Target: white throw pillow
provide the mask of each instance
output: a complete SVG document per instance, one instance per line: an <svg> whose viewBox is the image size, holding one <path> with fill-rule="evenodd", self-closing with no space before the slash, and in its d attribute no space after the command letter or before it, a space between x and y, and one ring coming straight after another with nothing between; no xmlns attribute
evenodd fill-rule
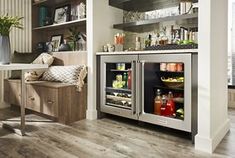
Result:
<svg viewBox="0 0 235 158"><path fill-rule="evenodd" d="M33 64L47 64L49 66L53 63L54 59L55 58L51 55L46 53L43 53L39 55L32 63ZM46 70L39 70L35 71L27 72L25 75L25 80L28 81L35 81L39 80L39 79L45 71Z"/></svg>
<svg viewBox="0 0 235 158"><path fill-rule="evenodd" d="M53 63L54 59L55 58L51 55L47 53L43 53L37 57L32 63L33 64L48 64L49 66Z"/></svg>
<svg viewBox="0 0 235 158"><path fill-rule="evenodd" d="M84 84L84 80L87 74L87 69L85 65L76 65L72 66L52 66L43 74L42 79L42 80L47 81L51 81L67 83L74 85L78 88L78 91L82 91L81 90Z"/></svg>

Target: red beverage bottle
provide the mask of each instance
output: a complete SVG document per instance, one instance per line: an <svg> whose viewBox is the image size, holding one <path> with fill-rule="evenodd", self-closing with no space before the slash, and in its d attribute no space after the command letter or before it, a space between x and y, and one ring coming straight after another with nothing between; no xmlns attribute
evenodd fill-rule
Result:
<svg viewBox="0 0 235 158"><path fill-rule="evenodd" d="M161 113L162 116L166 116L166 110L167 98L164 94L162 97Z"/></svg>
<svg viewBox="0 0 235 158"><path fill-rule="evenodd" d="M165 111L165 116L169 116L170 117L175 116L175 103L173 99L173 95L171 91L170 93L169 91L168 98Z"/></svg>
<svg viewBox="0 0 235 158"><path fill-rule="evenodd" d="M127 86L128 84L128 89L129 89L133 88L131 87L132 83L132 70L130 68L128 71L128 81Z"/></svg>

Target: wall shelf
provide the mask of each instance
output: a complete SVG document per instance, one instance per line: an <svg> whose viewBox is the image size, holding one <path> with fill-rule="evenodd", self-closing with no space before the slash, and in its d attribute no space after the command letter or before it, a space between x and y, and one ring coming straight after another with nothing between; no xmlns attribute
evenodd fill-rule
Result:
<svg viewBox="0 0 235 158"><path fill-rule="evenodd" d="M69 53L67 54L72 53L76 54L81 53L87 53L87 51L60 51L58 52L50 52L53 54L60 54Z"/></svg>
<svg viewBox="0 0 235 158"><path fill-rule="evenodd" d="M54 29L58 27L63 27L72 25L76 24L77 25L81 24L79 25L85 25L86 23L86 18L82 19L76 20L73 21L69 21L64 23L49 25L47 26L37 27L33 28L33 30L41 30L50 29Z"/></svg>
<svg viewBox="0 0 235 158"><path fill-rule="evenodd" d="M166 17L155 19L145 20L134 22L125 23L119 24L114 24L113 27L114 28L116 29L127 30L131 29L135 27L139 27L149 25L157 24L161 22L170 21L177 21L177 22L186 20L187 21L192 21L197 23L198 19L198 13L193 13L195 14L188 14L173 16Z"/></svg>
<svg viewBox="0 0 235 158"><path fill-rule="evenodd" d="M40 5L49 6L54 6L60 4L67 3L70 1L66 0L40 0L39 2L35 2L31 5L36 6L42 6Z"/></svg>
<svg viewBox="0 0 235 158"><path fill-rule="evenodd" d="M48 1L49 0L41 0L37 2L35 2L34 1L33 6L41 5L42 4Z"/></svg>
<svg viewBox="0 0 235 158"><path fill-rule="evenodd" d="M179 0L109 0L109 5L114 7L128 11L138 11L142 12L146 11L159 9L171 7L176 6L178 6L179 2ZM194 3L198 2L198 0L193 0Z"/></svg>

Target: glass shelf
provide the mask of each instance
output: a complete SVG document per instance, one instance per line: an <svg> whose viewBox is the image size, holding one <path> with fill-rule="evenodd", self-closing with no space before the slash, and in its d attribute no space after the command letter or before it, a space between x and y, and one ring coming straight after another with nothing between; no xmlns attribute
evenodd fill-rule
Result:
<svg viewBox="0 0 235 158"><path fill-rule="evenodd" d="M159 89L169 90L176 91L184 91L184 89L182 88L174 88L163 86L156 85L155 87L154 85L154 88Z"/></svg>
<svg viewBox="0 0 235 158"><path fill-rule="evenodd" d="M106 91L108 92L112 92L123 93L127 93L131 94L131 90L130 89L116 88L110 87L106 87Z"/></svg>
<svg viewBox="0 0 235 158"><path fill-rule="evenodd" d="M107 102L106 105L112 106L124 109L131 110L131 107L124 106L116 104L110 103Z"/></svg>
<svg viewBox="0 0 235 158"><path fill-rule="evenodd" d="M128 72L132 70L120 70L112 69L109 71L114 72Z"/></svg>

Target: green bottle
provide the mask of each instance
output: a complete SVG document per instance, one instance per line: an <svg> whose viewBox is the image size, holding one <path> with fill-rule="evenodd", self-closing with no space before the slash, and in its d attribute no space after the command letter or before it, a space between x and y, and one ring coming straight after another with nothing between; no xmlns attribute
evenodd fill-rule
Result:
<svg viewBox="0 0 235 158"><path fill-rule="evenodd" d="M123 81L125 82L124 87L125 88L127 88L128 78L128 74L125 72L123 75Z"/></svg>

